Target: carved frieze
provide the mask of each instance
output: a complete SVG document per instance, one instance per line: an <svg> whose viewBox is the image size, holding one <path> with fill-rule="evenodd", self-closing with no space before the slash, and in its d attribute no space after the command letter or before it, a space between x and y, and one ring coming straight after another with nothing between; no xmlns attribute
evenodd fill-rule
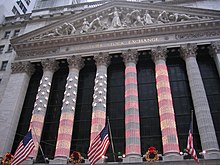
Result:
<svg viewBox="0 0 220 165"><path fill-rule="evenodd" d="M197 49L198 49L196 44L191 44L187 43L189 44L181 45L180 49L180 53L183 59L186 59L190 57L196 57L197 53L196 54Z"/></svg>
<svg viewBox="0 0 220 165"><path fill-rule="evenodd" d="M84 17L79 20L71 22L66 22L59 26L53 29L32 38L29 40L38 40L44 38L51 38L61 36L90 33L100 31L106 31L111 30L124 29L134 27L142 27L154 24L159 24L174 23L187 21L191 21L205 19L211 19L188 14L184 13L169 12L164 10L162 11L156 11L144 9L135 9L121 8L113 7L103 14L96 14L96 16Z"/></svg>
<svg viewBox="0 0 220 165"><path fill-rule="evenodd" d="M97 66L102 65L108 66L110 63L110 57L108 53L100 53L96 55L94 55L94 59L96 63Z"/></svg>
<svg viewBox="0 0 220 165"><path fill-rule="evenodd" d="M69 63L69 68L75 68L79 70L84 66L84 61L81 56L70 56L72 57L68 57L67 59L68 65Z"/></svg>
<svg viewBox="0 0 220 165"><path fill-rule="evenodd" d="M138 51L135 49L130 50L132 49L130 49L128 50L123 52L122 54L123 60L125 64L131 62L136 64L138 60Z"/></svg>
<svg viewBox="0 0 220 165"><path fill-rule="evenodd" d="M19 73L24 73L24 72L28 74L29 75L30 75L34 72L34 68L32 64L29 62L14 62L16 63L12 63L11 66L12 74Z"/></svg>
<svg viewBox="0 0 220 165"><path fill-rule="evenodd" d="M155 48L152 48L151 50L152 58L154 62L158 61L159 60L166 60L167 54L167 49L168 48L159 46Z"/></svg>
<svg viewBox="0 0 220 165"><path fill-rule="evenodd" d="M196 32L180 33L176 34L175 37L177 40L193 39L202 38L208 37L212 37L220 35L220 31L207 31L203 32Z"/></svg>
<svg viewBox="0 0 220 165"><path fill-rule="evenodd" d="M54 72L59 68L58 62L54 59L43 59L42 61L41 59L41 63L43 67L44 72L45 71L49 71Z"/></svg>

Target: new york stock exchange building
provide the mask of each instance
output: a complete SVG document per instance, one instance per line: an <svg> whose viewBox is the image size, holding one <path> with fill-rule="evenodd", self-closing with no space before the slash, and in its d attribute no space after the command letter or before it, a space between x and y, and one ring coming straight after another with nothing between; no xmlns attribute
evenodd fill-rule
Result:
<svg viewBox="0 0 220 165"><path fill-rule="evenodd" d="M201 164L213 165L220 164L220 52L220 11L216 10L185 7L166 3L157 3L118 1L103 1L90 8L88 4L84 11L64 10L65 6L56 8L56 10L40 9L19 23L5 24L2 29L8 29L25 25L26 32L10 40L13 49L14 57L11 62L10 71L0 105L0 157L9 152L14 153L20 141L31 126L35 148L23 164L65 164L69 163L70 154L74 151L81 155L80 163L89 165L87 153L92 140L96 137L105 126L109 117L111 136L111 143L105 155L97 164L181 164L197 164L186 151L188 135L192 119L190 115L193 111L193 137L194 147ZM153 157L148 155L150 148L154 148L155 153ZM51 12L41 14L46 10Z"/></svg>

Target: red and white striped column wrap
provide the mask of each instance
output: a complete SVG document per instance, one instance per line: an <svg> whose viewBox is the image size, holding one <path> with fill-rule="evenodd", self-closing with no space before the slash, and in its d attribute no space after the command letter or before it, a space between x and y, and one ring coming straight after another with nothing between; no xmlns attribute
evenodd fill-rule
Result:
<svg viewBox="0 0 220 165"><path fill-rule="evenodd" d="M93 140L100 132L104 127L106 122L106 103L107 83L107 68L110 61L110 57L109 57L108 53L101 53L99 54L94 56L94 60L96 61L97 69L97 71L95 79L95 84L94 88L93 101L92 106L93 104L92 121L91 126L90 145Z"/></svg>
<svg viewBox="0 0 220 165"><path fill-rule="evenodd" d="M139 110L138 95L137 78L137 74L136 65L138 58L138 52L135 50L129 50L125 52L123 52L123 58L125 65L125 116L125 131L126 145L126 149L125 154L126 152L126 157L130 155L130 156L134 155L139 156L141 156L140 135L140 129Z"/></svg>
<svg viewBox="0 0 220 165"><path fill-rule="evenodd" d="M157 47L159 48L152 49L152 57L155 63L156 80L156 84L158 99L159 111L160 119L160 123L162 135L163 151L164 154L174 153L178 153L179 155L179 146L177 134L175 117L172 98L171 93L170 85L169 81L168 72L166 64L166 52L167 52L166 48L161 47Z"/></svg>
<svg viewBox="0 0 220 165"><path fill-rule="evenodd" d="M41 139L42 130L43 128L45 115L46 113L48 100L50 92L51 84L54 71L58 68L58 65L56 61L51 59L45 59L47 60L42 60L41 62L43 69L43 74L42 78L40 82L40 85L38 89L38 94L37 94L33 112L31 121L30 126L32 129L33 139L35 146L35 147L29 157L37 158L36 157L38 152L40 139Z"/></svg>
<svg viewBox="0 0 220 165"><path fill-rule="evenodd" d="M65 88L63 103L59 126L57 142L56 146L55 157L63 157L68 158L70 153L71 141L72 137L73 127L75 112L75 108L77 96L78 81L79 71L82 67L83 65L83 61L81 57L79 56L73 56L69 58L68 57L67 61L69 65L69 74L67 78L66 89Z"/></svg>

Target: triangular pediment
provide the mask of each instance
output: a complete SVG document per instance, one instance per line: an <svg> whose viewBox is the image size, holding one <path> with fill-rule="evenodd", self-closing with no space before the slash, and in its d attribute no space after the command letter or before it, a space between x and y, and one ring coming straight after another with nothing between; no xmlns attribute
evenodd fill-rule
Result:
<svg viewBox="0 0 220 165"><path fill-rule="evenodd" d="M116 1L112 1L101 6L87 10L81 13L71 15L60 21L51 24L18 37L12 40L12 43L35 42L58 39L59 38L70 38L81 35L93 34L95 33L116 31L133 29L136 28L144 28L162 26L170 26L192 22L202 22L200 21L219 19L220 12L211 10L197 9L182 7L167 6L162 3L158 4L154 4L139 2Z"/></svg>

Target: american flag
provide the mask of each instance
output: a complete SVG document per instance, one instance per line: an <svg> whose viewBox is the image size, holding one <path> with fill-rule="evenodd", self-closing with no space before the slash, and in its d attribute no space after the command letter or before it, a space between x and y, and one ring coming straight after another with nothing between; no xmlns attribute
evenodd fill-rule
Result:
<svg viewBox="0 0 220 165"><path fill-rule="evenodd" d="M18 147L16 151L15 152L14 157L12 161L11 165L18 165L24 161L32 151L33 150L35 146L34 147L34 142L33 142L31 130L25 135L25 136L21 142L20 142Z"/></svg>
<svg viewBox="0 0 220 165"><path fill-rule="evenodd" d="M187 149L186 147L187 152L191 155L196 162L199 163L199 158L198 160L197 155L193 145L193 137L192 132L193 134L192 129L192 120L191 122L189 132L187 144Z"/></svg>
<svg viewBox="0 0 220 165"><path fill-rule="evenodd" d="M88 155L89 160L91 164L92 165L94 165L97 161L101 159L103 155L105 155L106 152L110 143L109 141L108 132L108 125L106 125L103 129L92 142L89 148Z"/></svg>

